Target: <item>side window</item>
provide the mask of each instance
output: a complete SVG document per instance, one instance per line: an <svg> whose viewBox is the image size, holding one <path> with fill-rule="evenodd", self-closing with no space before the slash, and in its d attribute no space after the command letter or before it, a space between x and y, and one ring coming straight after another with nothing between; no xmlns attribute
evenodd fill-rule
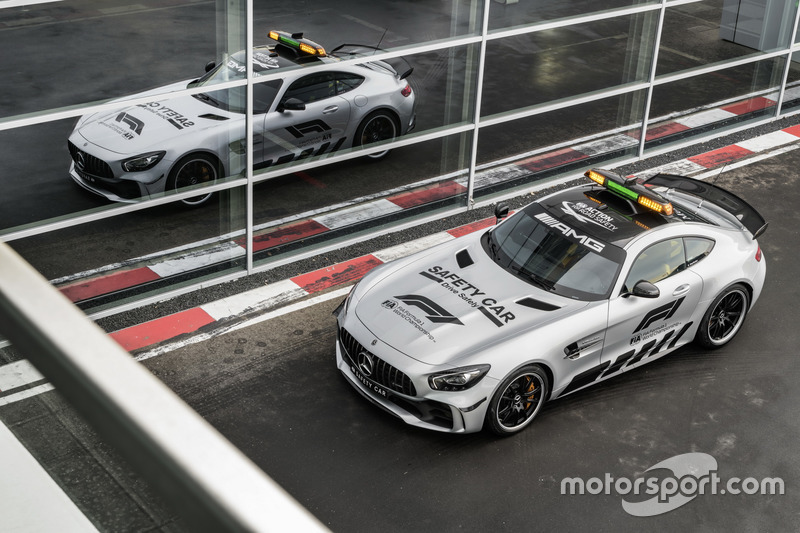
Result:
<svg viewBox="0 0 800 533"><path fill-rule="evenodd" d="M703 259L710 253L713 248L715 243L713 240L699 237L686 237L684 241L686 252L686 257L687 265L691 266Z"/></svg>
<svg viewBox="0 0 800 533"><path fill-rule="evenodd" d="M334 96L336 93L334 74L331 72L325 72L306 76L294 82L287 90L282 100L285 101L290 98L296 98L305 103L310 103Z"/></svg>
<svg viewBox="0 0 800 533"><path fill-rule="evenodd" d="M253 85L253 107L255 113L264 113L268 111L277 94L279 89L282 84L282 80L271 80L263 83L258 83Z"/></svg>
<svg viewBox="0 0 800 533"><path fill-rule="evenodd" d="M658 242L645 250L635 259L625 284L625 290L631 290L638 281L643 280L655 283L685 269L685 257L683 239L676 238Z"/></svg>
<svg viewBox="0 0 800 533"><path fill-rule="evenodd" d="M364 81L364 77L350 73L338 72L336 75L336 93L337 95L345 93L358 87Z"/></svg>

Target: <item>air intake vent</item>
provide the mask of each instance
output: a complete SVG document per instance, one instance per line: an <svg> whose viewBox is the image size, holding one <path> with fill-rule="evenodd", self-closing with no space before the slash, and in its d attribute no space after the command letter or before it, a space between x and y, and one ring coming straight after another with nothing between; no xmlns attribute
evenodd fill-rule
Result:
<svg viewBox="0 0 800 533"><path fill-rule="evenodd" d="M466 249L459 251L456 255L456 259L459 267L461 268L465 268L475 263Z"/></svg>
<svg viewBox="0 0 800 533"><path fill-rule="evenodd" d="M227 119L229 118L214 114L205 114L198 116L201 118L218 121L222 121L229 120Z"/></svg>
<svg viewBox="0 0 800 533"><path fill-rule="evenodd" d="M545 311L553 311L561 308L555 305L540 301L530 297L527 297L517 301L516 303L523 306L535 309Z"/></svg>

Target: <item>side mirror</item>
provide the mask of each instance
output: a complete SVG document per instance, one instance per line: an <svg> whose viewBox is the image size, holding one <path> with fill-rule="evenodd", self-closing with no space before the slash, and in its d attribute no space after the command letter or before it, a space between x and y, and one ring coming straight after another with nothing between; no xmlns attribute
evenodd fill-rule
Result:
<svg viewBox="0 0 800 533"><path fill-rule="evenodd" d="M205 66L205 71L206 73L211 71L211 70L215 68L216 64L213 60L211 61L209 61Z"/></svg>
<svg viewBox="0 0 800 533"><path fill-rule="evenodd" d="M276 109L278 112L291 111L298 111L305 110L305 103L300 100L296 98L290 98L285 101L279 104Z"/></svg>
<svg viewBox="0 0 800 533"><path fill-rule="evenodd" d="M508 216L509 210L509 206L504 203L500 203L496 205L494 213L496 218L496 223L501 222L504 218Z"/></svg>
<svg viewBox="0 0 800 533"><path fill-rule="evenodd" d="M645 298L656 298L660 296L660 291L655 285L645 280L639 280L634 286L631 292L623 294L623 297L633 296Z"/></svg>

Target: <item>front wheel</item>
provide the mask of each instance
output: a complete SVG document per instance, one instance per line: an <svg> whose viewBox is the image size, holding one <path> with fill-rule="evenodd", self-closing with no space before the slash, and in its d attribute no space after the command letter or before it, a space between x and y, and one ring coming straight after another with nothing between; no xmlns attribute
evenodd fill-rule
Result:
<svg viewBox="0 0 800 533"><path fill-rule="evenodd" d="M547 376L543 369L537 365L529 365L517 370L505 378L498 388L487 409L486 420L489 429L494 433L501 436L508 436L521 430L529 424L539 412L548 394L549 384Z"/></svg>
<svg viewBox="0 0 800 533"><path fill-rule="evenodd" d="M178 192L185 187L200 185L211 185L215 184L220 175L220 165L215 159L208 155L202 154L190 154L178 161L171 172L167 184L167 190ZM194 207L205 203L212 197L214 193L207 193L184 199L181 202L188 206Z"/></svg>
<svg viewBox="0 0 800 533"><path fill-rule="evenodd" d="M388 112L379 110L369 114L361 123L358 128L355 135L355 146L365 146L369 144L384 141L390 141L396 138L398 134L399 127L394 117ZM371 154L365 157L375 160L382 159L388 154L390 150L384 150L384 151Z"/></svg>
<svg viewBox="0 0 800 533"><path fill-rule="evenodd" d="M746 288L740 284L735 284L721 292L714 300L704 315L699 327L695 340L703 347L709 349L718 348L728 343L740 329L745 319L749 303L749 294Z"/></svg>

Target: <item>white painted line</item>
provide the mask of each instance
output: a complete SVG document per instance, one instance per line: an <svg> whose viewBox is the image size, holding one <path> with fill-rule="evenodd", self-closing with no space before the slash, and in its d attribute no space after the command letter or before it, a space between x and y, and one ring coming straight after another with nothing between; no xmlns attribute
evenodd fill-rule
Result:
<svg viewBox="0 0 800 533"><path fill-rule="evenodd" d="M636 173L636 177L643 178L652 176L659 173L683 175L687 175L707 170L706 167L685 159L674 162Z"/></svg>
<svg viewBox="0 0 800 533"><path fill-rule="evenodd" d="M0 367L0 392L5 392L46 378L27 360L20 360Z"/></svg>
<svg viewBox="0 0 800 533"><path fill-rule="evenodd" d="M720 109L711 109L709 110L676 119L675 122L679 123L691 128L694 128L718 122L732 117L736 117L736 114Z"/></svg>
<svg viewBox="0 0 800 533"><path fill-rule="evenodd" d="M292 281L288 279L202 305L200 307L213 318L217 320L256 311L261 308L295 300L309 294Z"/></svg>
<svg viewBox="0 0 800 533"><path fill-rule="evenodd" d="M157 274L162 277L179 274L195 269L238 258L245 255L245 249L233 242L221 244L210 251L209 249L198 250L182 257L168 260L150 265L149 268Z"/></svg>
<svg viewBox="0 0 800 533"><path fill-rule="evenodd" d="M135 360L142 361L191 345L199 343L229 332L235 331L269 320L336 298L342 298L350 291L352 284L348 286L275 310L236 324L232 326L222 326L212 331L202 333L183 340L159 346L153 349L135 356Z"/></svg>
<svg viewBox="0 0 800 533"><path fill-rule="evenodd" d="M55 531L67 533L85 533L98 531L93 525L39 463L4 424L0 423L0 469L6 482L0 484L0 500L2 504L2 530L9 532L39 532Z"/></svg>
<svg viewBox="0 0 800 533"><path fill-rule="evenodd" d="M744 148L753 152L760 152L790 143L798 141L798 137L789 133L779 130L774 132L736 143L738 147Z"/></svg>
<svg viewBox="0 0 800 533"><path fill-rule="evenodd" d="M619 134L604 138L584 144L577 145L570 147L574 150L590 156L597 155L631 147L637 145L640 141L630 136L622 134Z"/></svg>
<svg viewBox="0 0 800 533"><path fill-rule="evenodd" d="M446 232L442 232L417 239L412 241L387 248L378 252L371 254L385 263L397 259L410 255L413 253L427 249L439 244L453 240L455 237Z"/></svg>
<svg viewBox="0 0 800 533"><path fill-rule="evenodd" d="M0 406L11 404L55 389L51 383L46 383L41 385L34 387L0 398Z"/></svg>
<svg viewBox="0 0 800 533"><path fill-rule="evenodd" d="M785 153L795 150L800 148L800 144L795 144L782 147L775 150L750 157L726 165L721 169L715 169L692 177L695 179L703 180L720 174L732 170L744 167L753 163L760 161Z"/></svg>
<svg viewBox="0 0 800 533"><path fill-rule="evenodd" d="M316 217L313 219L330 229L335 229L348 226L363 221L373 219L394 212L403 210L403 208L385 199L382 199L356 206L333 213Z"/></svg>

